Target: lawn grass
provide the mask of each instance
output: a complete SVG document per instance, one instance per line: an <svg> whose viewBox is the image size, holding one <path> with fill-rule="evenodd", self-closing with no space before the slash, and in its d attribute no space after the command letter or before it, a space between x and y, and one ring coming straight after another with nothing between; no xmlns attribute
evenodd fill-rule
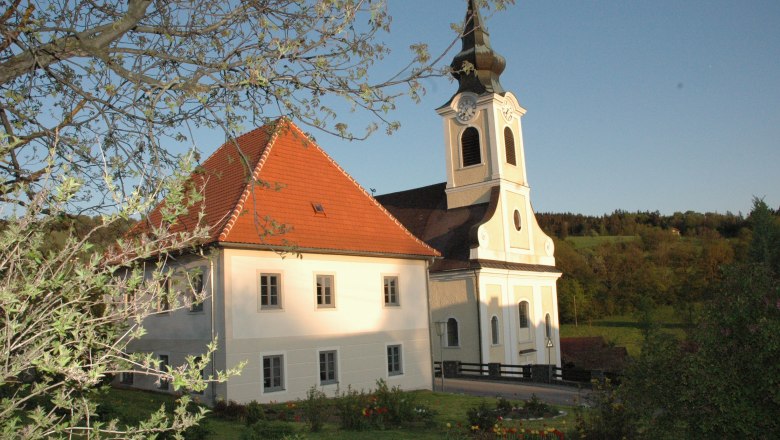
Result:
<svg viewBox="0 0 780 440"><path fill-rule="evenodd" d="M440 439L446 436L448 422L451 430L467 428L467 410L485 401L494 406L495 399L465 395L426 391L414 391L409 394L420 404L428 406L436 412L435 421L432 427L361 431L341 431L336 423L326 423L322 431L315 433L308 432L306 423L291 422L297 431L309 439L339 439L354 440L369 438L373 440L408 439ZM173 406L175 399L172 395L137 390L119 389L111 389L100 401L111 405L116 415L129 420L143 420L163 405L169 408ZM245 427L244 422L230 421L210 414L200 423L210 432L207 439L239 439ZM575 424L574 408L554 406L567 414L552 419L527 421L505 420L503 426L531 429L541 429L545 427L552 426L564 431Z"/></svg>
<svg viewBox="0 0 780 440"><path fill-rule="evenodd" d="M562 324L560 330L560 337L581 337L602 336L607 343L625 347L631 357L640 355L643 338L642 328L637 315L628 315L615 315L596 320L580 322L578 326L571 324ZM661 307L654 312L652 318L654 323L658 325L662 331L667 332L682 340L686 337L686 324L673 307Z"/></svg>

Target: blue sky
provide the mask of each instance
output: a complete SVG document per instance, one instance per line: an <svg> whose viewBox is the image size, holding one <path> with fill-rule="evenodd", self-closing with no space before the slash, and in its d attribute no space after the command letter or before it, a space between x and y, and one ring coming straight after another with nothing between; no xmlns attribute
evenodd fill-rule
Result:
<svg viewBox="0 0 780 440"><path fill-rule="evenodd" d="M730 1L518 0L516 5L494 15L484 12L493 48L508 60L501 84L516 95L527 112L523 119L524 141L532 202L537 212L570 212L599 215L619 209L659 211L666 214L686 210L748 213L753 195L761 197L773 208L780 206L780 100L780 1ZM445 103L457 87L446 78L426 80L427 93L419 105L403 99L394 117L402 123L402 129L390 137L378 132L365 142L343 142L319 133L317 140L364 188L374 188L381 194L445 181L442 123L434 109ZM449 25L464 20L465 0L389 0L393 20L392 33L385 39L395 52L384 68L393 72L393 62L402 59L410 42L428 42L433 53L444 49L454 37ZM448 64L460 47L460 43L444 58Z"/></svg>

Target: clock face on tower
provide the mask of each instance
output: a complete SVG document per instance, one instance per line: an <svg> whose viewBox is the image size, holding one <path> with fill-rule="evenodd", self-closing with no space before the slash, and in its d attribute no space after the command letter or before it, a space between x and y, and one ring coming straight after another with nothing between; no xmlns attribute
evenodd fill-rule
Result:
<svg viewBox="0 0 780 440"><path fill-rule="evenodd" d="M501 111L504 118L506 122L511 122L514 116L514 109L509 103L506 103L501 107Z"/></svg>
<svg viewBox="0 0 780 440"><path fill-rule="evenodd" d="M465 122L471 120L475 116L477 103L476 98L470 95L462 96L457 105L457 117L461 122Z"/></svg>

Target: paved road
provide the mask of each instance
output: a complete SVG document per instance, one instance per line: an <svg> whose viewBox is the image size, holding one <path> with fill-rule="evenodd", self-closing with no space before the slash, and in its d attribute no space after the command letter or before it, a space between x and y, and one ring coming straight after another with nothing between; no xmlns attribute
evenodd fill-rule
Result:
<svg viewBox="0 0 780 440"><path fill-rule="evenodd" d="M554 385L508 382L484 381L444 378L444 392L461 393L479 396L494 397L501 396L510 400L526 400L535 395L541 400L550 404L567 405L584 404L589 390ZM437 378L435 382L434 391L441 391L441 378Z"/></svg>

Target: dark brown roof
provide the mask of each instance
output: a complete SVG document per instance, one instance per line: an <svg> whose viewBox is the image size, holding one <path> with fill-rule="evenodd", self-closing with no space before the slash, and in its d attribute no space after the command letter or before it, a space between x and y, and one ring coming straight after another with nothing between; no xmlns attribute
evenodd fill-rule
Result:
<svg viewBox="0 0 780 440"><path fill-rule="evenodd" d="M488 209L488 203L447 210L445 182L433 185L375 197L379 202L412 233L440 252L444 258L436 260L431 267L431 272L447 270L470 268L469 253L472 244L470 231L473 226L481 223Z"/></svg>
<svg viewBox="0 0 780 440"><path fill-rule="evenodd" d="M498 186L494 189L489 203L461 207L447 210L446 183L440 183L429 186L378 196L377 200L412 233L440 252L443 258L437 259L431 267L431 272L484 268L492 268L540 272L559 272L555 267L551 266L526 264L487 260L470 260L470 249L477 246L477 227L493 216L498 200Z"/></svg>
<svg viewBox="0 0 780 440"><path fill-rule="evenodd" d="M598 336L596 337L580 337L560 338L560 346L562 361L564 364L575 365L573 367L590 370L603 370L613 372L618 372L622 371L628 358L626 347L612 346L606 343L603 337Z"/></svg>

